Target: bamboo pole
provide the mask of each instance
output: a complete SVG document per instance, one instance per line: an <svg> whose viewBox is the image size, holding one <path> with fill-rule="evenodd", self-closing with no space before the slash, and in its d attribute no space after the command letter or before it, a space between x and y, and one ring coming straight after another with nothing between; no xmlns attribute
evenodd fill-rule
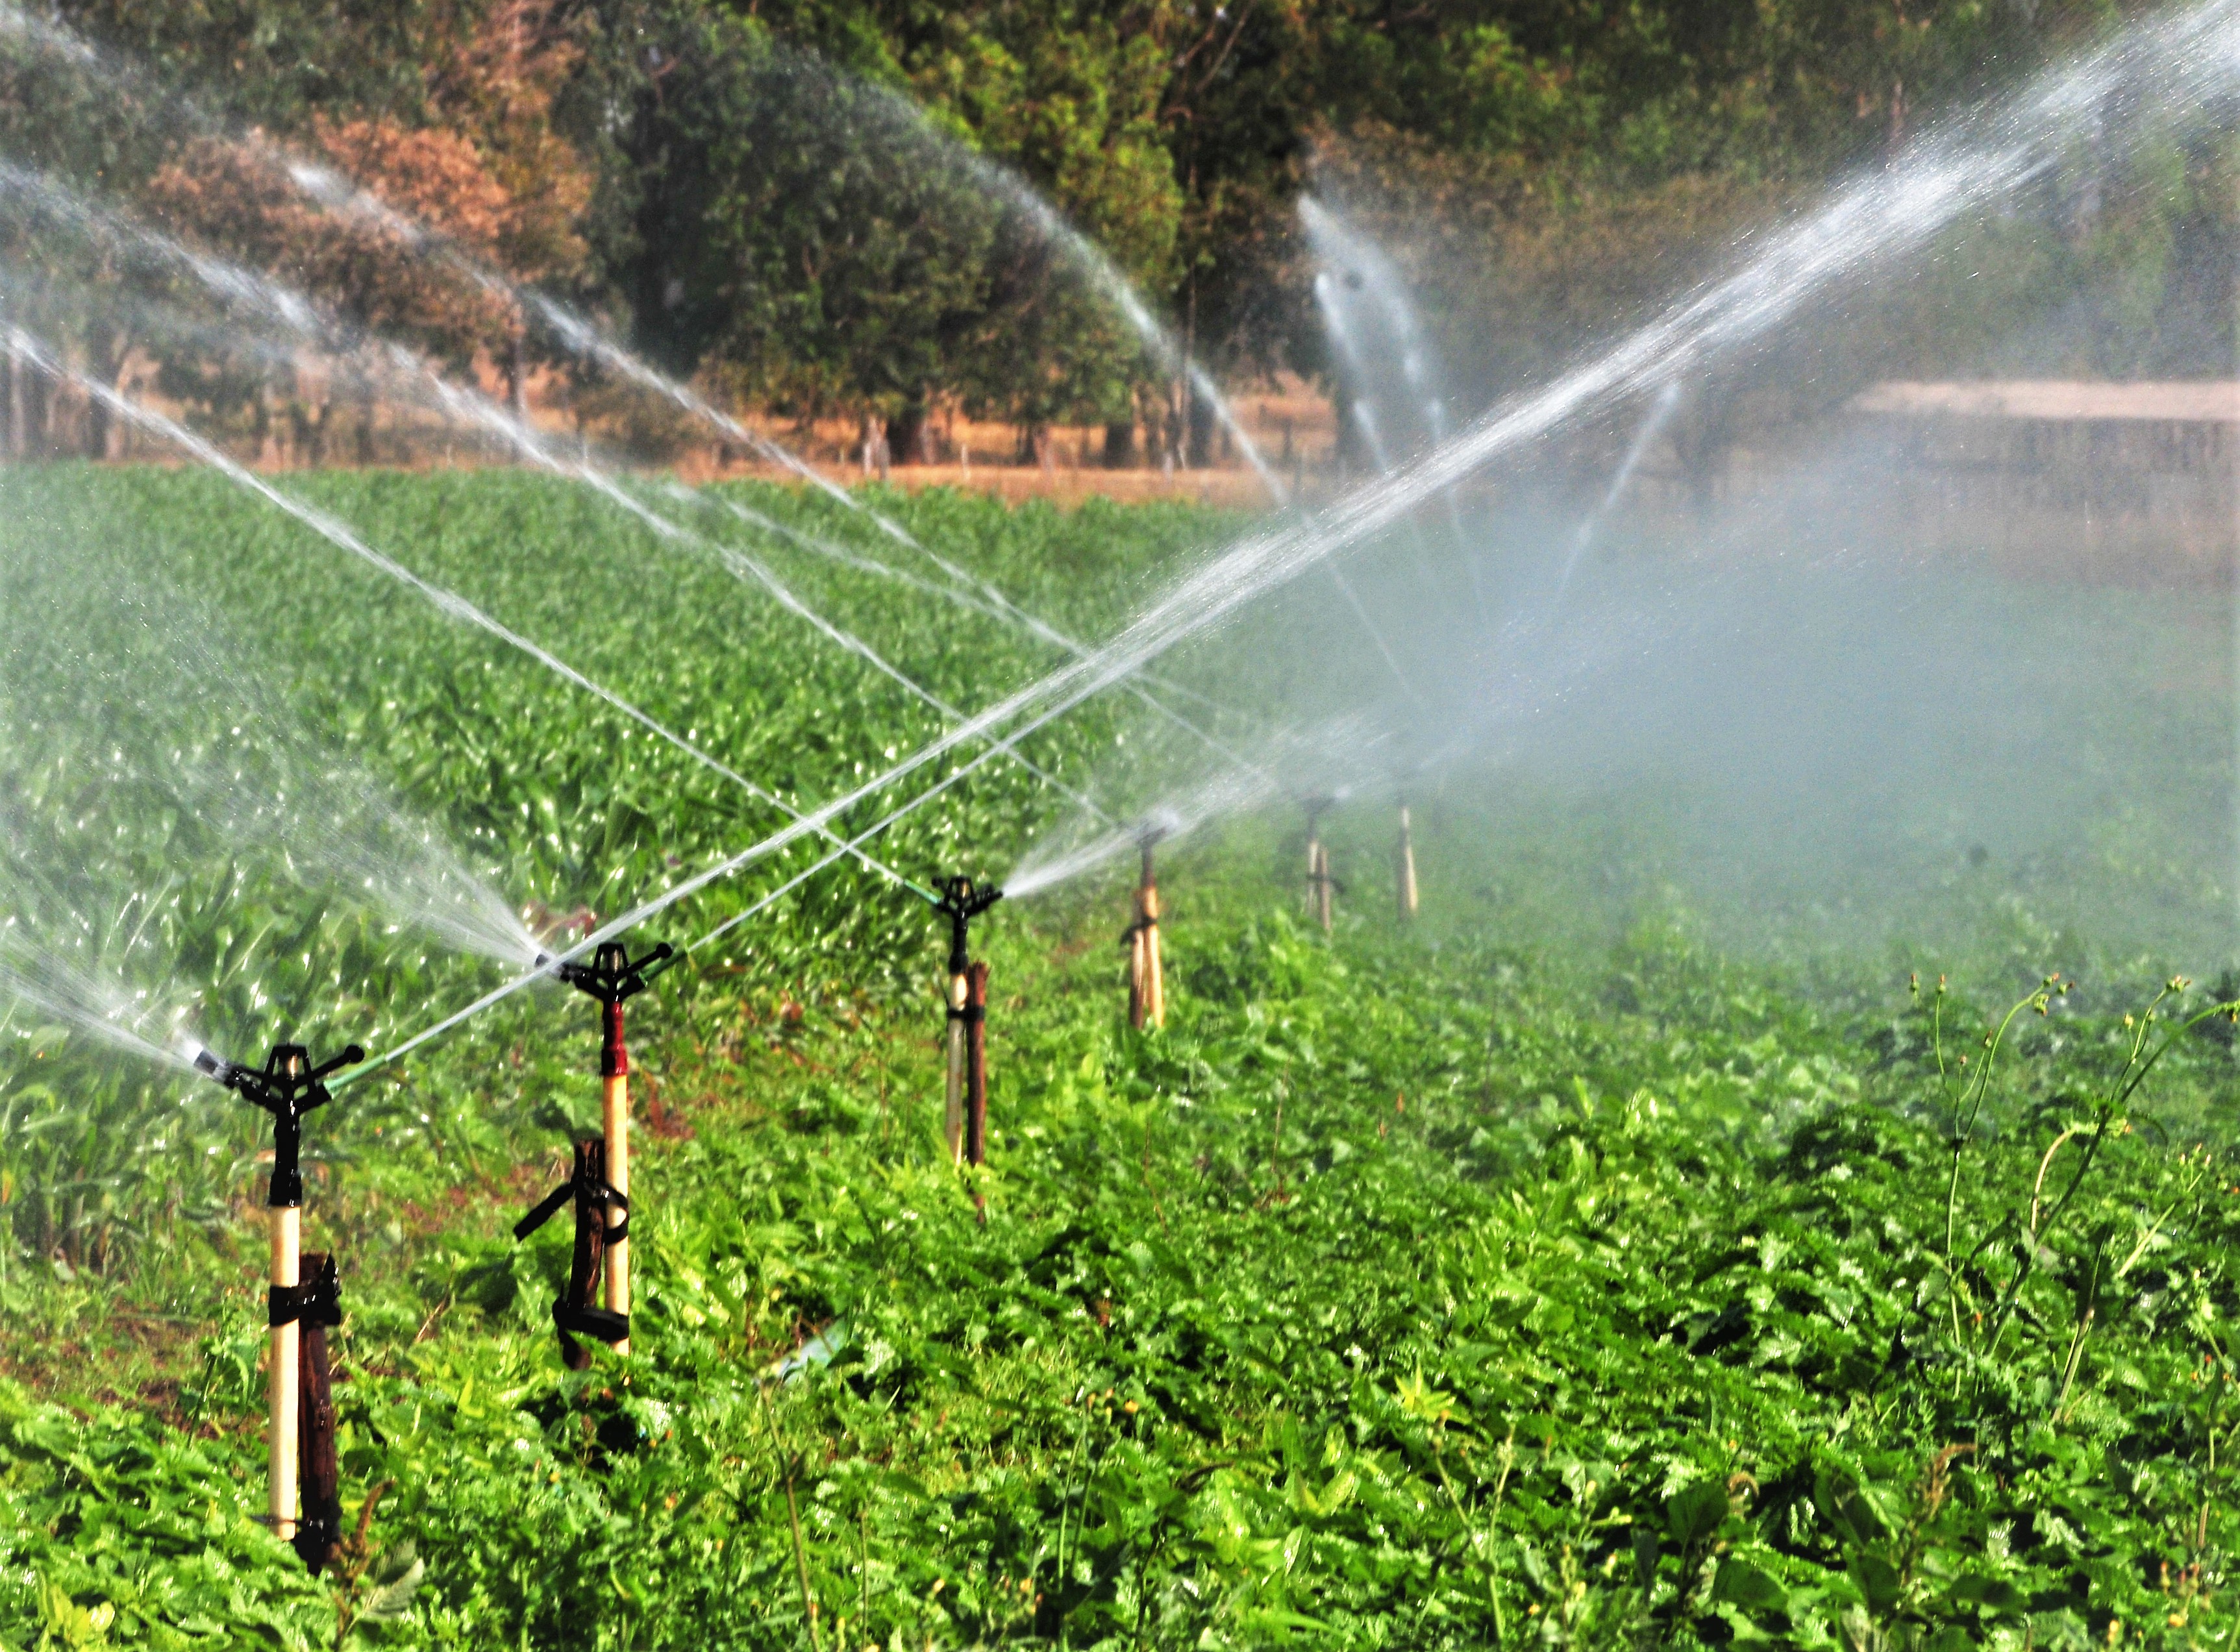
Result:
<svg viewBox="0 0 2240 1652"><path fill-rule="evenodd" d="M1404 923L1412 921L1417 916L1419 902L1415 861L1413 854L1410 810L1403 802L1399 808L1399 833L1397 852L1397 897L1400 919Z"/></svg>
<svg viewBox="0 0 2240 1652"><path fill-rule="evenodd" d="M1141 849L1141 876L1136 896L1136 915L1131 950L1130 1024L1139 1030L1146 1025L1163 1029L1164 1021L1163 966L1159 931L1160 907L1152 844L1147 841Z"/></svg>
<svg viewBox="0 0 2240 1652"><path fill-rule="evenodd" d="M603 1004L605 1036L602 1059L603 1133L606 1155L606 1179L617 1194L627 1200L630 1189L629 1142L630 1109L627 1048L624 1040L623 1004L618 999ZM603 1246L604 1305L610 1311L627 1317L630 1310L630 1243L626 1236L609 1239ZM610 1231L626 1225L626 1217L611 1204L604 1213L604 1225ZM630 1350L627 1336L612 1344L617 1355L627 1356Z"/></svg>
<svg viewBox="0 0 2240 1652"><path fill-rule="evenodd" d="M947 1035L944 1136L953 1167L964 1162L965 1136L967 1049L966 1015L969 996L969 976L962 968L952 968L947 988Z"/></svg>
<svg viewBox="0 0 2240 1652"><path fill-rule="evenodd" d="M330 1562L340 1535L339 1474L326 1327L321 1319L306 1316L298 1322L300 1487L298 1551L315 1576ZM328 1254L316 1253L301 1257L298 1272L315 1281L331 1275L331 1258Z"/></svg>
<svg viewBox="0 0 2240 1652"><path fill-rule="evenodd" d="M965 1157L976 1168L985 1163L987 1096L985 1016L989 967L984 962L972 963L967 973L968 990L966 1006L967 1074L965 1131Z"/></svg>
<svg viewBox="0 0 2240 1652"><path fill-rule="evenodd" d="M268 1454L269 1509L275 1534L283 1542L292 1540L296 1533L299 1463L300 1324L292 1322L270 1328ZM291 1204L270 1209L270 1284L290 1291L300 1283L301 1250L301 1209Z"/></svg>

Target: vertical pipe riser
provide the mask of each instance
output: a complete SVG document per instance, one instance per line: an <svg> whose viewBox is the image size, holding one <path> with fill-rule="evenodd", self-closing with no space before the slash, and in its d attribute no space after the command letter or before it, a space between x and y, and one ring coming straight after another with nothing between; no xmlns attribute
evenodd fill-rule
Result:
<svg viewBox="0 0 2240 1652"><path fill-rule="evenodd" d="M977 962L969 969L965 1028L967 1041L966 1158L975 1168L984 1164L986 1154L987 1085L985 1018L989 965Z"/></svg>
<svg viewBox="0 0 2240 1652"><path fill-rule="evenodd" d="M630 1190L630 1122L629 1069L623 1003L616 1002L603 1004L603 1131L606 1143L606 1179L616 1193L627 1199ZM603 1245L604 1304L610 1311L626 1316L630 1311L630 1242L625 1237L609 1241ZM628 1338L615 1342L615 1352L626 1357L630 1350ZM610 1228L621 1225L617 1213L610 1207L605 1218Z"/></svg>
<svg viewBox="0 0 2240 1652"><path fill-rule="evenodd" d="M955 972L949 976L947 996L946 1085L944 1104L944 1136L953 1167L964 1162L966 1100L967 1040L965 1018L969 989L967 975Z"/></svg>
<svg viewBox="0 0 2240 1652"><path fill-rule="evenodd" d="M1159 895L1156 883L1147 881L1138 891L1138 946L1142 981L1143 1016L1137 1024L1163 1028L1164 1012Z"/></svg>
<svg viewBox="0 0 2240 1652"><path fill-rule="evenodd" d="M1404 805L1400 809L1397 864L1399 915L1403 922L1412 922L1418 914L1419 902L1416 868L1412 845L1412 827L1410 809Z"/></svg>
<svg viewBox="0 0 2240 1652"><path fill-rule="evenodd" d="M271 1327L268 1380L269 1416L268 1432L269 1511L276 1535L284 1542L295 1536L297 1511L297 1493L299 1469L300 1324L293 1322ZM271 1208L270 1283L290 1291L300 1283L301 1247L301 1209L297 1206Z"/></svg>

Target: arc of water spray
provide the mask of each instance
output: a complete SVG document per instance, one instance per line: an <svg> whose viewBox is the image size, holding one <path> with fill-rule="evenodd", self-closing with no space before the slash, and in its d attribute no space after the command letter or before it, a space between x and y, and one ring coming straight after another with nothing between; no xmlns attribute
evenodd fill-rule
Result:
<svg viewBox="0 0 2240 1652"><path fill-rule="evenodd" d="M534 463L585 484L642 522L666 542L694 543L713 551L735 576L758 584L777 603L839 646L859 656L950 720L962 721L963 714L920 686L858 638L830 623L800 599L761 562L733 548L710 542L649 510L596 467L557 457L533 426L479 392L455 385L424 357L392 343L385 348L390 366L420 384L445 414L485 430ZM275 282L186 247L171 237L102 211L71 191L19 168L0 164L0 189L28 196L88 234L127 241L142 250L184 269L224 302L256 306L276 316L297 336L325 349L330 333L347 331L304 296ZM1006 750L1027 770L1084 808L1096 810L1095 803L1006 744ZM759 799L790 815L796 811L772 794L724 769ZM867 858L864 863L916 891L918 887ZM367 341L355 335L345 341L348 348L363 348Z"/></svg>
<svg viewBox="0 0 2240 1652"><path fill-rule="evenodd" d="M750 430L615 343L582 316L472 258L464 250L323 166L289 153L260 137L257 140L302 192L330 210L370 216L417 251L437 254L476 284L537 316L572 350L666 398L693 416L800 476L853 512L866 514L883 531L930 559L952 578L977 584L1019 620L1080 656L1083 650L1013 603L987 582L972 578L895 522L837 486L780 444ZM1018 177L978 157L971 157L983 177L996 179L1104 284L1137 330L1167 360L1185 359L1110 262ZM0 0L0 25L115 82L139 79L59 23L31 17L10 0ZM1277 503L1288 502L1280 484L1208 376L1191 362L1190 375ZM1233 761L1243 761L1137 686L1133 691L1162 715ZM190 102L166 90L164 100L188 111L199 130L217 131L221 124ZM905 103L901 105L923 129L923 114Z"/></svg>
<svg viewBox="0 0 2240 1652"><path fill-rule="evenodd" d="M969 590L923 579L801 531L733 499L711 497L672 483L677 496L705 505L716 503L743 523L790 543L862 571L894 581L1000 622L1024 623L1030 633L1077 660L1088 656L1088 647L1040 623L1021 610L978 599ZM1205 728L1170 708L1150 693L1146 684L1200 701L1217 712L1226 708L1183 684L1145 671L1123 685L1137 698L1217 756L1241 769L1256 771L1257 765Z"/></svg>
<svg viewBox="0 0 2240 1652"><path fill-rule="evenodd" d="M534 316L571 352L659 396L718 434L797 476L852 514L863 516L890 538L929 560L958 587L977 591L1042 639L1081 658L1085 647L1023 608L1000 589L934 550L900 523L839 485L791 450L717 407L691 387L660 372L576 310L504 275L326 167L297 157L284 157L285 170L299 190L330 211L368 218L419 250L433 254L472 283ZM1185 371L1276 503L1289 504L1289 494L1211 379L1153 316L1130 283L1110 260L1017 175L974 153L960 152L960 163L1025 213L1090 274L1168 371ZM1137 685L1132 691L1160 715L1236 763L1243 761ZM909 121L937 142L915 106L897 103Z"/></svg>
<svg viewBox="0 0 2240 1652"><path fill-rule="evenodd" d="M2190 86L2196 97L2240 73L2234 17L2240 0L2214 0L2154 25L2136 25L2077 65L2043 76L1998 108L1994 143L1948 137L1918 139L1896 164L1846 189L1819 212L1766 240L1744 268L1683 300L1617 345L1541 389L1493 409L1463 435L1308 523L1249 539L1182 582L1097 654L1014 693L973 720L986 728L1020 721L1013 737L1024 736L1324 557L1354 544L1496 456L1590 410L1663 383L1689 361L1741 344L1779 323L1837 276L1871 258L1919 246L1972 203L1996 198L2043 172L2054 157L2039 128L2107 99L2127 72L2153 71L2159 85ZM623 932L745 865L768 856L952 750L977 730L956 729L797 823L687 879L611 922L581 949ZM523 976L441 1023L446 1029L530 983ZM943 789L994 755L990 748L969 759L936 788Z"/></svg>
<svg viewBox="0 0 2240 1652"><path fill-rule="evenodd" d="M1310 195L1301 195L1298 210L1311 246L1324 266L1312 285L1327 333L1352 368L1356 383L1368 383L1366 366L1334 286L1340 264L1361 266L1354 273L1401 345L1403 376L1420 400L1427 432L1434 447L1449 439L1443 392L1430 370L1431 353L1398 272L1379 245ZM1493 622L1486 603L1479 561L1469 544L1454 489L1441 492L1451 536L1468 573L1481 626L1490 630ZM1357 399L1354 410L1380 475L1391 470L1390 457L1367 405ZM1420 556L1424 554L1421 529L1411 517Z"/></svg>
<svg viewBox="0 0 2240 1652"><path fill-rule="evenodd" d="M456 386L406 351L391 345L392 357L416 371L445 409L495 433L538 465L587 485L667 542L695 545L713 552L735 577L757 585L784 610L803 621L836 645L865 661L919 701L957 724L968 721L967 715L910 677L860 638L834 623L797 596L766 564L742 550L698 535L642 503L602 470L553 455L539 436L517 417L480 393ZM1011 740L990 736L994 747L1022 769L1083 807L1103 816L1103 811L1092 800L1026 756Z"/></svg>
<svg viewBox="0 0 2240 1652"><path fill-rule="evenodd" d="M271 486L187 428L63 363L22 329L8 323L0 333L12 351L43 374L97 401L116 416L164 440L306 526L324 539L419 593L444 614L475 626L523 653L573 685L591 695L726 780L797 820L803 817L797 809L627 701L458 595L433 583L369 545L343 523ZM937 898L910 879L865 856L862 863L930 902Z"/></svg>
<svg viewBox="0 0 2240 1652"><path fill-rule="evenodd" d="M1325 563L1325 572L1349 605L1404 693L1421 706L1424 700L1400 665L1392 648L1351 585L1334 563ZM1335 283L1327 270L1318 276L1313 286L1328 334L1350 365L1356 383L1366 382L1365 367L1352 334L1331 294ZM1366 400L1356 397L1348 409L1362 433L1378 476L1390 474L1392 461ZM1418 566L1426 585L1437 593L1427 568L1420 530L1411 516L1410 524L1415 534ZM1473 588L1483 623L1487 619L1472 565ZM1302 215L1307 214L1310 203L1303 197Z"/></svg>
<svg viewBox="0 0 2240 1652"><path fill-rule="evenodd" d="M1683 395L1683 381L1676 376L1662 387L1639 424L1600 503L1581 521L1550 604L1550 610L1560 607L1577 572L1605 518L1617 505L1650 446L1681 402Z"/></svg>

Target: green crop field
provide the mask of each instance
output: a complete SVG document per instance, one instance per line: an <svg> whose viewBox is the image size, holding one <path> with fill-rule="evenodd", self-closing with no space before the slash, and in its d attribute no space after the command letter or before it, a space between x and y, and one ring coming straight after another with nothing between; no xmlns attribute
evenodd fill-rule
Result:
<svg viewBox="0 0 2240 1652"><path fill-rule="evenodd" d="M1419 809L1423 922L1392 916L1384 804L1330 816L1344 896L1330 936L1302 917L1299 823L1282 810L1219 825L1165 862L1170 1024L1130 1032L1121 991L1125 891L1110 877L995 910L977 929L992 967L990 1162L960 1174L942 1149L937 922L872 872L837 866L661 979L630 1008L637 1096L633 1352L565 1371L550 1327L567 1236L510 1236L598 1108L593 1012L574 994L532 991L350 1087L307 1125L305 1242L343 1258L337 1377L346 1561L317 1581L263 1528L262 1116L212 1087L95 1043L17 1003L0 1042L0 1646L575 1647L1797 1645L1882 1649L2230 1647L2240 1614L2238 1043L2203 974L2230 884L2184 811L2230 760L2227 632L2145 596L2000 590L1998 603L2064 672L2103 656L2138 696L2049 721L2111 801L2077 826L2072 859L1962 858L1860 927L1830 920L1801 862L1758 925L1717 876L1689 883L1689 799L1483 775ZM14 915L242 1060L283 1035L379 1050L509 973L434 943L353 876L433 832L520 909L608 916L771 829L778 816L520 656L203 474L18 466L0 484L7 618L0 762ZM297 478L316 503L786 797L828 798L937 731L937 719L731 578L558 482L465 473ZM885 503L1032 609L1094 637L1236 525L1185 508L1021 510L937 493ZM1057 663L1017 633L798 556L786 577L925 685L975 707ZM877 845L904 872L1001 875L1064 805L1027 775L991 765ZM1110 696L1035 736L1030 755L1078 784L1137 759L1145 719ZM668 912L643 939L691 940L819 857L808 843ZM1311 660L1221 661L1178 664L1248 711L1277 706ZM759 507L841 536L832 506L756 489Z"/></svg>

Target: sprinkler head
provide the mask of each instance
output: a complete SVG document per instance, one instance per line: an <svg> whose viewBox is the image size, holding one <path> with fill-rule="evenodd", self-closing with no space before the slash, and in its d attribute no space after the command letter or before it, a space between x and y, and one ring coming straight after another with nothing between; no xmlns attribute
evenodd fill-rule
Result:
<svg viewBox="0 0 2240 1652"><path fill-rule="evenodd" d="M663 943L635 961L629 959L624 946L610 941L595 947L590 963L572 960L557 964L557 977L608 1006L617 1005L646 988L646 970L675 956L672 947Z"/></svg>
<svg viewBox="0 0 2240 1652"><path fill-rule="evenodd" d="M970 919L980 915L1004 897L1001 887L983 888L969 876L958 875L939 880L937 885L942 895L936 909L950 918L951 927L950 974L962 976L969 967L968 925Z"/></svg>
<svg viewBox="0 0 2240 1652"><path fill-rule="evenodd" d="M275 1122L275 1156L268 1195L268 1206L276 1209L300 1207L303 1196L300 1165L301 1119L303 1114L325 1104L332 1098L323 1081L334 1071L364 1060L363 1049L354 1043L324 1063L312 1065L305 1046L284 1042L273 1048L263 1069L224 1062L205 1050L197 1056L196 1068L271 1115Z"/></svg>

